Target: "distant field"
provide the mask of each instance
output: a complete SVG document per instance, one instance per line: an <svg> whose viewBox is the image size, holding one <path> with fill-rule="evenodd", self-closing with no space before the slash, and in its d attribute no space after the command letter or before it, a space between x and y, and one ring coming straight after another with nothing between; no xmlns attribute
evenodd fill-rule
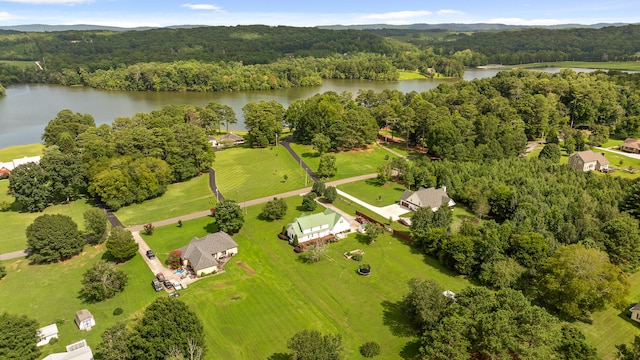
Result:
<svg viewBox="0 0 640 360"><path fill-rule="evenodd" d="M423 79L425 79L427 78L423 75L415 72L401 71L400 70L398 80L402 81L403 80Z"/></svg>
<svg viewBox="0 0 640 360"><path fill-rule="evenodd" d="M621 70L640 71L640 62L596 62L566 61L564 62L549 62L525 64L514 66L508 66L508 67L529 69L549 67L576 68L598 69L609 70Z"/></svg>
<svg viewBox="0 0 640 360"><path fill-rule="evenodd" d="M216 159L212 167L216 170L216 181L225 198L235 200L240 202L286 192L305 187L305 175L299 165L284 147L280 146L261 149L254 149L242 147L230 148L216 153Z"/></svg>
<svg viewBox="0 0 640 360"><path fill-rule="evenodd" d="M0 60L0 63L6 64L23 68L37 67L37 66L34 61L16 61L4 60Z"/></svg>
<svg viewBox="0 0 640 360"><path fill-rule="evenodd" d="M376 173L378 166L385 162L389 158L395 157L393 154L375 145L365 150L356 150L344 152L333 153L336 157L337 175L327 180L328 181L342 179L365 174ZM319 165L319 158L316 151L309 145L291 143L292 148L313 171L316 171Z"/></svg>
<svg viewBox="0 0 640 360"><path fill-rule="evenodd" d="M382 347L381 359L400 359L415 355L418 348L406 345L417 338L410 329L398 303L407 290L407 281L411 278L434 279L444 287L455 292L469 285L469 282L441 267L436 260L415 253L401 241L384 234L371 246L359 242L356 234L328 247L328 254L318 263L310 265L300 262L288 243L275 237L281 228L301 213L296 208L300 201L298 197L286 199L289 206L287 216L281 221L268 222L256 219L262 206L249 207L247 221L243 230L233 237L239 245L239 253L226 264L226 273L203 279L189 286L181 298L197 312L205 327L208 359L265 359L277 353L287 353L286 340L300 330L313 329L326 333L342 334L345 359L359 359L358 347L368 341L377 341ZM192 236L203 236L210 227L211 217L184 222L182 230L172 226L157 228L153 235L146 238L153 249L169 249L164 244L171 243L175 246L187 243ZM373 274L365 278L356 274L358 263L344 258L341 253L358 248L365 250L363 262L372 265ZM177 236L183 230L184 236Z"/></svg>
<svg viewBox="0 0 640 360"><path fill-rule="evenodd" d="M216 200L209 187L209 175L206 173L188 181L169 185L167 191L161 196L157 198L145 201L139 204L133 204L119 209L116 213L117 217L127 226L138 225L207 210L215 206Z"/></svg>
<svg viewBox="0 0 640 360"><path fill-rule="evenodd" d="M44 148L44 144L31 144L27 145L23 145L13 146L5 148L0 148L0 162L8 162L14 159L21 158L27 156L37 156L42 154Z"/></svg>

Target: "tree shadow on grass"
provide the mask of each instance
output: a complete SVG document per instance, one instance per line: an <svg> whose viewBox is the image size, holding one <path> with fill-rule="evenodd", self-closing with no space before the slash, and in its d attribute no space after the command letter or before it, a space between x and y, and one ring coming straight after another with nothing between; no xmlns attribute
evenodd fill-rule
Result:
<svg viewBox="0 0 640 360"><path fill-rule="evenodd" d="M320 157L320 154L316 152L310 153L312 152L306 152L302 154L301 153L300 157L305 158L315 158Z"/></svg>
<svg viewBox="0 0 640 360"><path fill-rule="evenodd" d="M272 355L267 358L267 360L290 360L292 359L292 355L287 353L273 353Z"/></svg>
<svg viewBox="0 0 640 360"><path fill-rule="evenodd" d="M415 336L416 332L413 327L404 310L402 303L400 302L393 303L385 300L381 304L383 308L383 324L389 328L394 336L405 337Z"/></svg>
<svg viewBox="0 0 640 360"><path fill-rule="evenodd" d="M214 222L212 222L203 227L203 229L209 233L214 233L219 231L219 229L216 223Z"/></svg>
<svg viewBox="0 0 640 360"><path fill-rule="evenodd" d="M420 352L420 350L421 344L419 339L415 339L408 342L404 345L400 353L400 356L404 359L410 360L414 360L421 359Z"/></svg>

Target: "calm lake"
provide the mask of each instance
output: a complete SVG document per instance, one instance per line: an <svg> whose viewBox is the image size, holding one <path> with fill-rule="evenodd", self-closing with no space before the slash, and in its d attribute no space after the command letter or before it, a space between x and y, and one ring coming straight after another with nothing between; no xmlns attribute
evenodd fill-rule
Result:
<svg viewBox="0 0 640 360"><path fill-rule="evenodd" d="M28 84L7 87L7 95L0 98L0 148L40 142L44 127L60 110L69 109L75 112L92 114L97 124L110 123L117 117L129 117L138 112L149 112L170 104L188 104L205 107L211 101L231 106L237 115L238 123L229 128L233 130L243 130L244 126L241 108L250 101L275 100L287 107L292 101L328 91L342 92L347 91L356 95L359 89L369 89L379 92L385 89L396 89L404 93L414 91L421 92L437 87L440 83L456 81L449 79L425 79L394 82L381 82L354 80L324 80L322 87L298 88L264 91L218 92L205 93L185 92L141 92L107 91L83 87L68 87L53 85ZM501 70L493 69L467 69L463 78L469 80L494 76ZM547 68L547 72L558 72L558 68Z"/></svg>

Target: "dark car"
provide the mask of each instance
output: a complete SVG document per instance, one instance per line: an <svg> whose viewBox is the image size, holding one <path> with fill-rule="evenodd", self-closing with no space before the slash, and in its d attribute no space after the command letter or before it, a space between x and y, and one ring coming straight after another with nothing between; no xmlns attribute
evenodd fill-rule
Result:
<svg viewBox="0 0 640 360"><path fill-rule="evenodd" d="M161 273L157 273L156 276L157 280L161 281L159 282L164 282L166 280L163 273L159 272Z"/></svg>
<svg viewBox="0 0 640 360"><path fill-rule="evenodd" d="M152 286L154 287L155 291L161 291L163 289L160 281L156 279L153 279L152 282Z"/></svg>
<svg viewBox="0 0 640 360"><path fill-rule="evenodd" d="M150 260L151 258L151 260L156 258L156 257L153 251L152 250L148 250L146 251L146 255Z"/></svg>
<svg viewBox="0 0 640 360"><path fill-rule="evenodd" d="M168 280L163 281L164 285L167 289L171 289L173 288L173 284Z"/></svg>

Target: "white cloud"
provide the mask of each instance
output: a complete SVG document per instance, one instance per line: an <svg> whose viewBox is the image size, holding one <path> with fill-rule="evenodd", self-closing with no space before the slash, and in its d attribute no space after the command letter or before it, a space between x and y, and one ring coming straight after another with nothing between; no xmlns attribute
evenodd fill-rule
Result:
<svg viewBox="0 0 640 360"><path fill-rule="evenodd" d="M68 5L92 3L95 0L2 0L0 1L7 2L27 4L36 4L40 5L45 4L50 4L57 5L55 4Z"/></svg>
<svg viewBox="0 0 640 360"><path fill-rule="evenodd" d="M403 20L421 17L426 16L433 14L429 11L423 10L419 10L417 11L405 11L393 12L374 14L363 15L362 17L363 19L378 20Z"/></svg>
<svg viewBox="0 0 640 360"><path fill-rule="evenodd" d="M13 15L7 12L0 12L0 21L12 20L19 19L20 17Z"/></svg>
<svg viewBox="0 0 640 360"><path fill-rule="evenodd" d="M550 25L565 24L570 23L575 21L564 19L540 19L526 20L519 18L496 18L486 21L489 23L494 23L510 25L526 25L530 26L543 25L543 26Z"/></svg>
<svg viewBox="0 0 640 360"><path fill-rule="evenodd" d="M183 4L182 7L184 7L188 8L192 10L198 10L217 11L222 11L222 8L218 6L210 4Z"/></svg>
<svg viewBox="0 0 640 360"><path fill-rule="evenodd" d="M463 13L463 12L456 10L447 9L437 10L436 14L441 15L462 15Z"/></svg>

